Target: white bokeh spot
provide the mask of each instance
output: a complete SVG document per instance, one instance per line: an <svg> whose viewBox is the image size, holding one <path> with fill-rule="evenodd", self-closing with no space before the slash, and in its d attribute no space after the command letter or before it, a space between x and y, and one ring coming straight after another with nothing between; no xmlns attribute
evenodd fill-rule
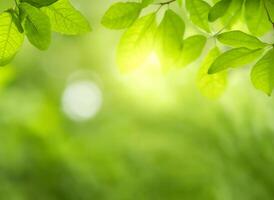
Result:
<svg viewBox="0 0 274 200"><path fill-rule="evenodd" d="M99 87L94 83L90 81L78 81L68 85L63 94L62 101L62 107L67 116L73 120L78 121L85 121L95 117L99 111L102 105L102 93Z"/></svg>

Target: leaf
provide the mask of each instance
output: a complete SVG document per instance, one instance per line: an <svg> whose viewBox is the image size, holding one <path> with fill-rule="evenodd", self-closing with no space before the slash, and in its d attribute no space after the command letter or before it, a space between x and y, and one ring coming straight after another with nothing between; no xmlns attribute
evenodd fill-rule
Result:
<svg viewBox="0 0 274 200"><path fill-rule="evenodd" d="M182 47L183 37L185 30L185 25L183 21L180 16L179 16L174 12L172 10L168 9L165 14L164 17L157 30L156 39L156 44L157 53L159 57L164 68L167 68L175 66L180 56L181 49Z"/></svg>
<svg viewBox="0 0 274 200"><path fill-rule="evenodd" d="M133 2L127 2L125 3L119 2L111 6L105 14L101 22L105 27L112 29L123 29L128 27L134 23L134 22L139 16L142 9L142 4Z"/></svg>
<svg viewBox="0 0 274 200"><path fill-rule="evenodd" d="M220 97L224 91L227 85L227 71L225 71L218 73L210 75L208 74L208 70L211 65L214 61L220 54L220 50L216 47L209 52L209 53L202 64L200 69L199 70L197 78L197 83L198 87L203 95L211 99L214 99Z"/></svg>
<svg viewBox="0 0 274 200"><path fill-rule="evenodd" d="M69 0L58 0L56 3L47 7L42 8L43 11L47 14L50 19L51 24L52 28L53 31L68 35L77 35L86 33L92 30L88 22L82 14L78 11L70 4Z"/></svg>
<svg viewBox="0 0 274 200"><path fill-rule="evenodd" d="M206 32L210 32L210 30L208 20L208 16L210 9L211 8L209 4L202 0L186 0L186 7L190 15L190 17L191 21L199 27L206 31Z"/></svg>
<svg viewBox="0 0 274 200"><path fill-rule="evenodd" d="M231 0L231 3L230 3L228 8L224 16L221 17L222 24L228 29L231 29L233 25L235 25L240 19L241 21L242 12L243 8L243 4L244 0Z"/></svg>
<svg viewBox="0 0 274 200"><path fill-rule="evenodd" d="M270 18L273 24L274 22L274 0L264 0L265 6L268 12Z"/></svg>
<svg viewBox="0 0 274 200"><path fill-rule="evenodd" d="M28 3L34 6L39 8L40 7L48 6L58 1L59 0L20 0L20 2L27 3Z"/></svg>
<svg viewBox="0 0 274 200"><path fill-rule="evenodd" d="M8 12L5 12L0 14L0 66L3 66L9 63L13 58L18 51L21 46L23 42L24 36L19 32L17 27L13 19L12 15Z"/></svg>
<svg viewBox="0 0 274 200"><path fill-rule="evenodd" d="M178 5L181 6L183 5L183 0L177 0Z"/></svg>
<svg viewBox="0 0 274 200"><path fill-rule="evenodd" d="M145 61L151 53L153 51L154 37L157 28L156 21L156 15L157 14L153 13L142 17L139 19L124 33L120 41L117 52L117 62L122 72L131 71L129 70L135 69L141 66Z"/></svg>
<svg viewBox="0 0 274 200"><path fill-rule="evenodd" d="M264 5L263 1L261 0L246 0L245 5L245 17L246 23L250 32L255 35L257 36L261 36L272 29L272 25L269 21L267 15Z"/></svg>
<svg viewBox="0 0 274 200"><path fill-rule="evenodd" d="M232 49L220 55L213 63L210 67L209 71L207 72L210 74L214 74L216 73L227 69L230 68L240 67L250 63L257 59L262 53L263 51L262 49L258 49L252 50L245 48L234 48L236 49Z"/></svg>
<svg viewBox="0 0 274 200"><path fill-rule="evenodd" d="M198 59L202 52L206 43L206 37L201 35L195 35L188 38L183 41L183 48L182 48L180 57L179 66L186 66Z"/></svg>
<svg viewBox="0 0 274 200"><path fill-rule="evenodd" d="M154 0L142 0L142 4L141 2L143 8L146 7L154 2Z"/></svg>
<svg viewBox="0 0 274 200"><path fill-rule="evenodd" d="M271 96L274 86L274 49L271 49L256 63L252 70L251 75L251 79L253 84L257 89L261 90L270 96Z"/></svg>
<svg viewBox="0 0 274 200"><path fill-rule="evenodd" d="M21 11L25 13L25 19L23 20L23 24L26 36L27 36L30 42L31 43L36 47L41 50L45 50L49 47L51 40L51 31L50 22L47 16L41 10L26 3L22 3L19 5L20 11Z"/></svg>
<svg viewBox="0 0 274 200"><path fill-rule="evenodd" d="M231 1L232 0L222 0L218 2L210 9L209 13L208 18L210 22L213 22L219 18L225 15L230 5Z"/></svg>
<svg viewBox="0 0 274 200"><path fill-rule="evenodd" d="M253 36L240 31L229 31L231 32L226 32L218 35L217 38L220 42L226 45L234 47L245 47L251 49L265 48L268 44L264 43L257 38Z"/></svg>

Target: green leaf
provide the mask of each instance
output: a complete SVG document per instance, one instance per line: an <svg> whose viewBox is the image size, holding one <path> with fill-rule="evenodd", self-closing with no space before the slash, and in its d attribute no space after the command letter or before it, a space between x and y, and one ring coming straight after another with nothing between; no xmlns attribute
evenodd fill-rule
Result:
<svg viewBox="0 0 274 200"><path fill-rule="evenodd" d="M195 35L188 38L183 41L183 48L182 48L179 62L179 66L181 66L183 67L188 65L193 62L200 57L201 54L205 46L206 42L206 37L201 35Z"/></svg>
<svg viewBox="0 0 274 200"><path fill-rule="evenodd" d="M157 14L153 13L142 17L139 19L124 33L120 41L117 52L117 62L122 72L124 72L132 70L142 66L142 65L153 51L154 42L154 38L157 26L156 23L156 15Z"/></svg>
<svg viewBox="0 0 274 200"><path fill-rule="evenodd" d="M59 0L20 0L20 2L27 3L28 3L34 6L39 8L40 7L48 6L58 1Z"/></svg>
<svg viewBox="0 0 274 200"><path fill-rule="evenodd" d="M183 5L183 0L177 0L178 5L181 6Z"/></svg>
<svg viewBox="0 0 274 200"><path fill-rule="evenodd" d="M0 14L0 66L3 66L9 63L13 58L18 51L22 44L24 39L24 35L19 32L17 27L13 19L12 15L8 12L5 12Z"/></svg>
<svg viewBox="0 0 274 200"><path fill-rule="evenodd" d="M262 53L263 51L262 49L258 49L252 50L245 48L235 48L237 49L232 49L220 55L213 63L210 67L209 71L207 72L210 74L214 74L216 73L227 69L230 68L240 67L250 63L257 59Z"/></svg>
<svg viewBox="0 0 274 200"><path fill-rule="evenodd" d="M132 25L134 22L139 16L142 9L142 4L133 2L127 2L125 3L119 2L111 6L105 14L101 22L105 27L112 29L123 29L128 27Z"/></svg>
<svg viewBox="0 0 274 200"><path fill-rule="evenodd" d="M264 43L257 38L253 36L240 31L229 31L231 32L226 32L218 35L217 38L220 42L226 45L234 47L245 47L251 49L265 48L268 44Z"/></svg>
<svg viewBox="0 0 274 200"><path fill-rule="evenodd" d="M56 3L47 7L42 8L43 11L47 14L50 19L51 24L52 28L53 31L68 35L77 35L86 33L92 30L88 22L82 14L73 7L69 1L70 0L59 0Z"/></svg>
<svg viewBox="0 0 274 200"><path fill-rule="evenodd" d="M200 69L199 70L197 78L197 83L198 87L203 95L211 99L214 99L220 97L224 91L227 86L227 72L225 71L218 73L210 75L208 74L208 70L211 65L214 61L220 54L220 50L216 47L209 52L209 53L202 64Z"/></svg>
<svg viewBox="0 0 274 200"><path fill-rule="evenodd" d="M231 3L230 3L228 8L224 16L221 17L222 24L228 29L231 29L233 25L234 25L240 20L242 15L243 5L244 0L231 0Z"/></svg>
<svg viewBox="0 0 274 200"><path fill-rule="evenodd" d="M25 33L31 43L36 47L41 50L45 50L49 47L51 40L51 31L50 22L47 16L41 10L26 3L21 3L19 6L21 12L24 12L25 16L25 20L24 18L23 23Z"/></svg>
<svg viewBox="0 0 274 200"><path fill-rule="evenodd" d="M156 45L157 53L160 59L163 66L167 69L167 68L175 66L180 56L185 28L185 25L183 21L180 16L179 16L174 12L172 10L168 9L165 14L164 17L157 30L156 39Z"/></svg>
<svg viewBox="0 0 274 200"><path fill-rule="evenodd" d="M266 9L267 9L269 16L273 24L274 22L274 0L264 0Z"/></svg>
<svg viewBox="0 0 274 200"><path fill-rule="evenodd" d="M186 0L186 7L190 15L190 17L191 21L199 27L206 31L206 32L210 32L210 30L208 20L208 16L210 9L211 8L209 4L202 0Z"/></svg>
<svg viewBox="0 0 274 200"><path fill-rule="evenodd" d="M219 18L225 15L230 5L231 1L232 0L222 0L218 2L210 9L210 11L208 17L209 21L212 22L213 22Z"/></svg>
<svg viewBox="0 0 274 200"><path fill-rule="evenodd" d="M142 4L141 2L143 8L146 7L154 2L154 0L142 0Z"/></svg>
<svg viewBox="0 0 274 200"><path fill-rule="evenodd" d="M272 30L272 24L269 22L267 14L265 9L264 4L262 0L246 0L245 5L245 18L249 31L253 34L257 36L261 36L265 34L267 32L271 30Z"/></svg>
<svg viewBox="0 0 274 200"><path fill-rule="evenodd" d="M271 96L274 86L274 61L274 49L272 49L268 51L263 58L260 59L253 68L251 74L251 79L255 88L261 90L270 96Z"/></svg>

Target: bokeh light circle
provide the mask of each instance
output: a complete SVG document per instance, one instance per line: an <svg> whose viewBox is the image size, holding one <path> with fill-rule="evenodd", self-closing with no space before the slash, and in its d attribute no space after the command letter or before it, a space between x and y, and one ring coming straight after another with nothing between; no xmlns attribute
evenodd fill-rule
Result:
<svg viewBox="0 0 274 200"><path fill-rule="evenodd" d="M90 81L78 81L76 82L70 83L65 90L63 94L62 101L62 106L63 110L67 116L71 119L75 121L86 121L90 119L95 117L99 111L102 105L102 93L99 87L94 82Z"/></svg>

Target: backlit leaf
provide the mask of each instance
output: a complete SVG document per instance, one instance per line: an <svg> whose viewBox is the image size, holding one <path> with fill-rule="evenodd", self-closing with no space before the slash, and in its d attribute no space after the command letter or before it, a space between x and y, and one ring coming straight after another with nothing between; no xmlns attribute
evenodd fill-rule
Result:
<svg viewBox="0 0 274 200"><path fill-rule="evenodd" d="M24 36L19 32L17 27L15 23L14 22L12 15L8 12L3 12L5 13L0 14L0 66L2 66L8 64L18 51L21 46L23 42Z"/></svg>
<svg viewBox="0 0 274 200"><path fill-rule="evenodd" d="M261 90L270 96L272 93L274 86L274 49L272 49L268 51L263 58L260 59L253 68L251 74L251 79L255 88Z"/></svg>
<svg viewBox="0 0 274 200"><path fill-rule="evenodd" d="M105 14L102 20L102 24L106 27L112 29L121 29L126 28L133 24L134 22L138 17L142 9L142 4L133 2L125 2L127 3L118 2L110 7L108 11Z"/></svg>
<svg viewBox="0 0 274 200"><path fill-rule="evenodd" d="M232 0L222 0L218 2L210 9L210 11L208 17L209 21L212 22L213 22L219 18L225 15L230 5L231 1Z"/></svg>
<svg viewBox="0 0 274 200"><path fill-rule="evenodd" d="M159 57L164 68L167 68L175 66L180 56L185 28L185 25L183 21L180 16L179 17L176 13L169 9L170 10L167 10L164 17L157 30L156 39L156 41L157 53Z"/></svg>
<svg viewBox="0 0 274 200"><path fill-rule="evenodd" d="M252 50L245 48L235 48L237 49L232 49L220 55L213 63L210 67L209 71L207 72L210 74L214 74L216 73L227 69L230 68L240 67L250 63L257 59L262 53L263 51L262 49L258 49Z"/></svg>
<svg viewBox="0 0 274 200"><path fill-rule="evenodd" d="M183 41L183 46L179 62L179 66L182 66L180 67L186 66L195 61L195 60L199 58L205 46L206 42L206 37L205 37L201 35L195 35L188 38Z"/></svg>
<svg viewBox="0 0 274 200"><path fill-rule="evenodd" d="M189 13L191 21L199 27L206 31L206 32L210 32L210 30L208 20L208 15L211 7L210 6L208 3L202 0L186 0L186 7Z"/></svg>
<svg viewBox="0 0 274 200"><path fill-rule="evenodd" d="M254 49L263 48L267 46L267 45L268 44L264 43L257 38L253 36L240 31L229 31L231 32L226 32L218 35L217 38L220 42L226 45L234 47L245 47L250 49Z"/></svg>
<svg viewBox="0 0 274 200"><path fill-rule="evenodd" d="M142 65L152 52L153 50L155 32L157 27L156 22L156 17L155 13L153 13L142 17L139 19L124 33L120 41L117 52L117 62L120 68L123 72L132 70L142 66Z"/></svg>
<svg viewBox="0 0 274 200"><path fill-rule="evenodd" d="M272 29L272 25L269 21L267 15L267 13L265 9L264 4L262 0L246 0L245 5L245 18L249 31L253 34L257 36L260 36L264 34Z"/></svg>
<svg viewBox="0 0 274 200"><path fill-rule="evenodd" d="M24 29L27 36L30 42L39 49L41 50L45 50L49 47L51 40L51 31L50 22L47 16L41 10L26 3L21 3L20 6L20 10L25 13L25 18L23 22Z"/></svg>
<svg viewBox="0 0 274 200"><path fill-rule="evenodd" d="M68 35L77 35L86 33L90 31L91 30L90 26L88 22L82 14L73 7L69 1L70 0L58 0L57 2L47 7L42 8L43 11L47 14L50 19L51 24L52 28L53 31Z"/></svg>
<svg viewBox="0 0 274 200"><path fill-rule="evenodd" d="M198 87L203 95L209 98L218 98L224 91L227 85L227 71L220 72L212 75L208 74L208 70L211 65L214 61L220 54L220 50L216 47L209 52L209 53L203 62L200 69L199 70L197 78L197 83Z"/></svg>

